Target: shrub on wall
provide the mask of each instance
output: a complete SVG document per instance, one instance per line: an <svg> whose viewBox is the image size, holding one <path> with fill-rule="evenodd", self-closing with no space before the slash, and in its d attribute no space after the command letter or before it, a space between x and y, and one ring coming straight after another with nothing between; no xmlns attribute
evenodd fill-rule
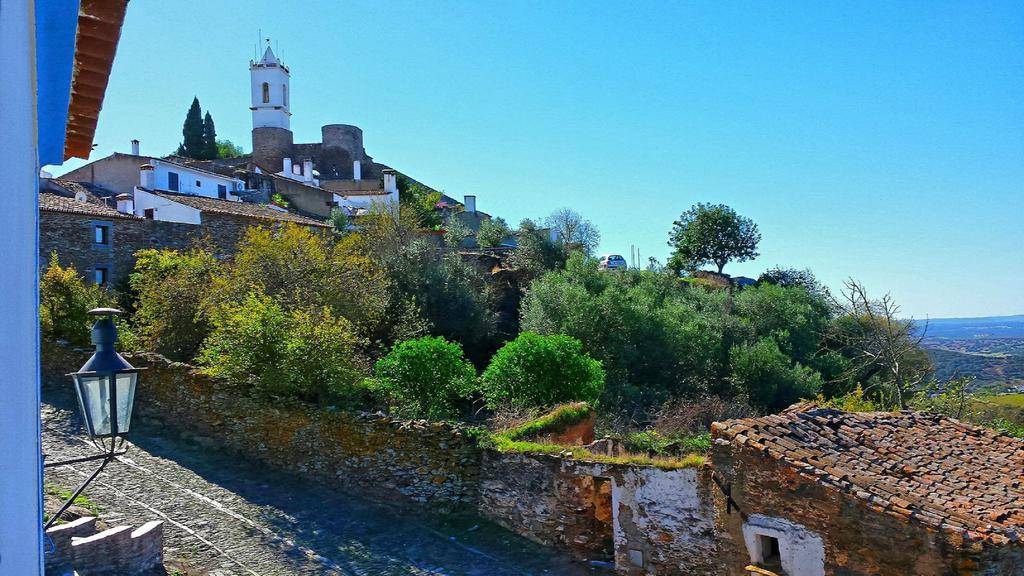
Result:
<svg viewBox="0 0 1024 576"><path fill-rule="evenodd" d="M86 285L73 266L61 267L57 254L53 251L48 267L40 279L40 326L42 337L50 341L63 340L75 345L88 345L90 341L90 330L93 319L87 314L89 310L98 306L103 298L102 289L94 284Z"/></svg>
<svg viewBox="0 0 1024 576"><path fill-rule="evenodd" d="M494 356L482 377L482 386L487 405L493 408L504 405L538 407L549 407L562 402L583 401L594 403L600 396L604 386L605 376L601 363L584 354L580 340L564 335L544 336L529 332L525 332L501 348Z"/></svg>
<svg viewBox="0 0 1024 576"><path fill-rule="evenodd" d="M330 403L344 402L355 394L364 372L357 349L361 342L353 333L352 324L343 318L334 317L328 309L286 311L279 301L262 294L251 293L239 303L224 303L210 312L212 330L198 357L207 373L247 387L257 396L270 399L296 399L309 402Z"/></svg>
<svg viewBox="0 0 1024 576"><path fill-rule="evenodd" d="M459 405L475 390L476 370L463 356L462 347L456 343L449 342L442 337L423 337L396 344L389 354L376 363L376 374L380 390L388 396L399 412L411 416L439 419L453 418L458 415Z"/></svg>
<svg viewBox="0 0 1024 576"><path fill-rule="evenodd" d="M136 310L132 318L140 343L145 348L162 354L173 360L189 362L193 360L210 329L202 305L211 292L212 277L218 267L218 261L210 252L197 248L187 251L146 249L136 253L136 265L129 279L129 286L134 293Z"/></svg>

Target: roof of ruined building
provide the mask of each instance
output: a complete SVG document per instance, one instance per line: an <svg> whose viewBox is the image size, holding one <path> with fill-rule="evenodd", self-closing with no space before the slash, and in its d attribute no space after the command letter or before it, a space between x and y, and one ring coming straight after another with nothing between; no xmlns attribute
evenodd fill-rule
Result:
<svg viewBox="0 0 1024 576"><path fill-rule="evenodd" d="M162 191L146 190L148 192L171 201L195 208L203 212L224 214L268 221L285 221L310 226L329 228L330 224L290 212L276 209L263 204L231 201L199 196Z"/></svg>
<svg viewBox="0 0 1024 576"><path fill-rule="evenodd" d="M98 218L139 219L136 216L119 212L115 209L105 204L103 200L97 197L85 186L78 182L54 180L51 182L67 192L70 196L62 194L58 191L46 190L41 190L39 196L39 210L45 212L54 212L83 215ZM76 199L74 195L79 192L87 196L84 201Z"/></svg>
<svg viewBox="0 0 1024 576"><path fill-rule="evenodd" d="M937 414L907 411L895 413L851 413L809 405L800 405L777 415L714 423L713 437L726 439L793 466L800 474L864 500L875 510L960 534L965 539L999 543L1024 541L1024 442L993 430L977 427Z"/></svg>

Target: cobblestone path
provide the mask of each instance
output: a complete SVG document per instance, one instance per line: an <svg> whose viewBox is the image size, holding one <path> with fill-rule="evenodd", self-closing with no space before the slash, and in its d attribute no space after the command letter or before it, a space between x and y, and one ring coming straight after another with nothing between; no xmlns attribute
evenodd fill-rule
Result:
<svg viewBox="0 0 1024 576"><path fill-rule="evenodd" d="M84 493L104 510L101 516L109 525L137 525L155 518L164 519L165 557L183 566L190 573L218 576L316 574L367 575L442 575L493 576L545 574L570 576L595 573L594 569L569 560L477 517L410 514L315 482L278 472L210 447L199 446L181 439L177 434L144 422L133 422L130 452L111 463ZM70 383L43 387L43 447L49 462L92 454L95 450L84 435ZM95 462L46 469L46 481L70 490L94 470Z"/></svg>

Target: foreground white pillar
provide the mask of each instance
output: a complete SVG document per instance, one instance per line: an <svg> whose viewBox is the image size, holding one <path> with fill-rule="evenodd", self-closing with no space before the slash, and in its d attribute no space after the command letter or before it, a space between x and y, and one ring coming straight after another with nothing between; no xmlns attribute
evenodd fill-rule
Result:
<svg viewBox="0 0 1024 576"><path fill-rule="evenodd" d="M38 234L37 230L38 166L36 123L34 2L30 0L0 0L0 70L4 70L4 81L0 83L0 123L3 133L0 143L0 169L5 183L0 193L0 230L4 231L3 250L6 272L0 275L0 310L0 404L0 575L32 576L43 573L42 552L42 484L39 397L38 269Z"/></svg>

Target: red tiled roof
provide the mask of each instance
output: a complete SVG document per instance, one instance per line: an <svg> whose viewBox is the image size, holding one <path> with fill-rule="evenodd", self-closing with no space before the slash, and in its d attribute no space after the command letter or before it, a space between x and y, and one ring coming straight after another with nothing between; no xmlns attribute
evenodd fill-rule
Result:
<svg viewBox="0 0 1024 576"><path fill-rule="evenodd" d="M857 497L877 511L958 533L966 540L982 540L999 543L1024 541L1024 442L995 431L966 424L944 416L922 412L876 413L851 413L811 406L801 406L777 415L714 423L711 436L763 453L764 457L785 462L804 476Z"/></svg>
<svg viewBox="0 0 1024 576"><path fill-rule="evenodd" d="M203 212L225 214L267 221L285 221L310 226L330 228L330 224L290 212L278 210L262 204L224 200L192 195L161 191L145 190L150 193L178 203L198 209Z"/></svg>
<svg viewBox="0 0 1024 576"><path fill-rule="evenodd" d="M124 214L92 198L82 201L48 191L41 191L39 195L39 210L45 212L57 212L71 214L77 214L106 219L112 218L129 219L140 219L134 215Z"/></svg>

